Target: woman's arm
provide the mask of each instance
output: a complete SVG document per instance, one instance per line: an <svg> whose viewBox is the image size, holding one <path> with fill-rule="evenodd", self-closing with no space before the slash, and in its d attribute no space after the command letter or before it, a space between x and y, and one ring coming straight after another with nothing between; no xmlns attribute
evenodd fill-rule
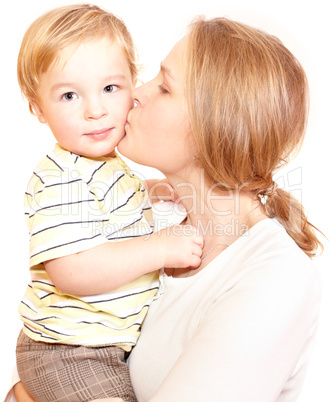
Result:
<svg viewBox="0 0 329 402"><path fill-rule="evenodd" d="M145 274L164 267L182 268L191 267L196 268L200 265L203 245L203 238L197 234L195 229L189 226L182 226L178 225L164 229L149 236L144 236L128 240L115 242L107 242L82 252L44 262L45 268L55 286L63 292L80 295L92 295L111 291Z"/></svg>

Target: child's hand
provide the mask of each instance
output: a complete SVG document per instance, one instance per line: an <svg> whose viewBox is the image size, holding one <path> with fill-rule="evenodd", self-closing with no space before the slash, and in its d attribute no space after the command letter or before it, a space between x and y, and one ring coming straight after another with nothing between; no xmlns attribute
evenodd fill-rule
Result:
<svg viewBox="0 0 329 402"><path fill-rule="evenodd" d="M200 266L204 243L204 240L202 236L198 234L196 228L190 225L176 225L163 229L153 235L158 236L160 243L160 249L163 254L163 266L169 268L184 268L188 267L197 268Z"/></svg>

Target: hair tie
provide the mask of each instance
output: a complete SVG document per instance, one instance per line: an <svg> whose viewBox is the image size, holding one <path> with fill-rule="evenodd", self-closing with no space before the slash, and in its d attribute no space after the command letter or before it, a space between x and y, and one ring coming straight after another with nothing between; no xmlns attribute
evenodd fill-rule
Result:
<svg viewBox="0 0 329 402"><path fill-rule="evenodd" d="M272 184L266 189L265 189L257 194L262 204L265 205L269 197L272 197L273 195L276 191L278 187L278 185L276 182L272 181Z"/></svg>

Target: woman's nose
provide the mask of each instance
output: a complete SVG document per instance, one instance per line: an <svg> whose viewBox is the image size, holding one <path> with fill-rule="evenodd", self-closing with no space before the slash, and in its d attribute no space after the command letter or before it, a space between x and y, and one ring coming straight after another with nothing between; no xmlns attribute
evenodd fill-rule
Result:
<svg viewBox="0 0 329 402"><path fill-rule="evenodd" d="M90 99L86 102L85 113L85 119L88 120L95 120L99 119L108 115L108 112L101 99Z"/></svg>
<svg viewBox="0 0 329 402"><path fill-rule="evenodd" d="M150 90L149 83L146 83L134 89L133 94L134 103L134 107L138 106L143 107L144 107L150 94Z"/></svg>

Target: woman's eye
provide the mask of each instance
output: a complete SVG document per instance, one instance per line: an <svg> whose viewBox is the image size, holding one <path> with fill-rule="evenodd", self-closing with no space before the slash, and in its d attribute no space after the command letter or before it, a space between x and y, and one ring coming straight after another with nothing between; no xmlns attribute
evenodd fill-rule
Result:
<svg viewBox="0 0 329 402"><path fill-rule="evenodd" d="M77 99L77 95L76 94L72 92L67 92L69 93L65 93L62 97L65 101L71 101L75 99Z"/></svg>
<svg viewBox="0 0 329 402"><path fill-rule="evenodd" d="M168 94L169 92L162 84L158 86L161 93L164 94Z"/></svg>
<svg viewBox="0 0 329 402"><path fill-rule="evenodd" d="M105 87L104 90L105 93L111 93L117 91L118 87L115 85L109 85Z"/></svg>

